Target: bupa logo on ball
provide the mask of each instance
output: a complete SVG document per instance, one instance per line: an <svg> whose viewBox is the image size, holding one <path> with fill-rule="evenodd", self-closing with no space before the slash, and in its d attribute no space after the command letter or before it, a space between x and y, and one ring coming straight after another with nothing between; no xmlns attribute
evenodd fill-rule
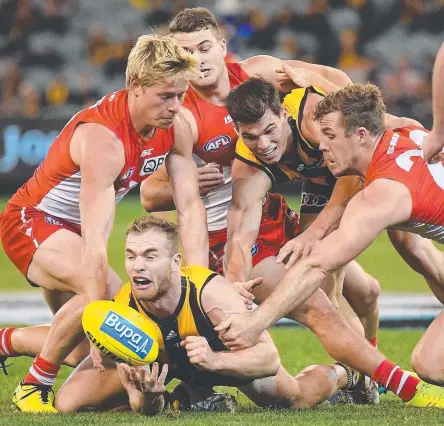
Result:
<svg viewBox="0 0 444 426"><path fill-rule="evenodd" d="M114 312L110 311L99 329L122 344L142 359L146 357L150 351L153 345L153 339L133 324Z"/></svg>
<svg viewBox="0 0 444 426"><path fill-rule="evenodd" d="M227 135L223 134L225 135L219 135L211 139L207 142L205 144L203 147L204 151L208 152L215 151L222 147L222 148L230 144L231 142L231 138Z"/></svg>

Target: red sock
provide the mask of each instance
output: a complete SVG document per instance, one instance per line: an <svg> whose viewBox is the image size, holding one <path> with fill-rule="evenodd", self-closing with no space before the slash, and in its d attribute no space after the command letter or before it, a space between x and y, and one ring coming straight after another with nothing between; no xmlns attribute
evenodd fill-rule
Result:
<svg viewBox="0 0 444 426"><path fill-rule="evenodd" d="M15 329L15 328L10 327L12 328L4 328L0 329L0 356L10 357L14 356L18 355L17 354L12 345L11 338L12 334Z"/></svg>
<svg viewBox="0 0 444 426"><path fill-rule="evenodd" d="M372 347L373 345L376 349L377 345L377 336L374 337L367 340L372 344Z"/></svg>
<svg viewBox="0 0 444 426"><path fill-rule="evenodd" d="M415 394L417 386L420 380L406 372L392 362L386 359L381 363L373 374L372 379L380 385L388 389L405 401L411 400Z"/></svg>
<svg viewBox="0 0 444 426"><path fill-rule="evenodd" d="M55 364L44 359L38 354L34 360L32 365L29 371L24 380L25 383L40 384L48 385L52 386L54 384L57 374L60 369L60 365Z"/></svg>

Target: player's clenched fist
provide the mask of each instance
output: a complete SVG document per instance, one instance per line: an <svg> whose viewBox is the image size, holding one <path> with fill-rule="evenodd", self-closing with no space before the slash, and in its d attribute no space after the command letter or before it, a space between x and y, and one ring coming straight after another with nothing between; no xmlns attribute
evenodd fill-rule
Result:
<svg viewBox="0 0 444 426"><path fill-rule="evenodd" d="M208 371L212 371L216 370L216 364L217 356L215 352L210 347L206 338L201 336L188 336L181 342L181 346L185 348L189 359L191 364L195 365L200 369Z"/></svg>

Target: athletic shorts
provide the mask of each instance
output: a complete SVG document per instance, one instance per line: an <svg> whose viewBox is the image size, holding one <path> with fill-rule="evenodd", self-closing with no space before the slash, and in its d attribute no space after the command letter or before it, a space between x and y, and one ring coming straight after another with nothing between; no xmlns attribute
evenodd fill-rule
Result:
<svg viewBox="0 0 444 426"><path fill-rule="evenodd" d="M251 250L253 267L264 259L273 256L277 256L281 247L285 245L288 241L296 237L299 232L299 218L296 212L289 207L283 196L279 194L267 193L263 200L263 206L261 223L257 239ZM209 262L209 269L222 274L223 270L223 261L224 249L227 239L227 229L225 229L209 232L209 245L210 249Z"/></svg>
<svg viewBox="0 0 444 426"><path fill-rule="evenodd" d="M26 279L27 271L35 252L41 243L58 230L63 229L73 232L80 236L81 234L80 226L76 225L43 212L31 206L19 206L8 203L4 211L0 216L0 232L3 249L10 259Z"/></svg>

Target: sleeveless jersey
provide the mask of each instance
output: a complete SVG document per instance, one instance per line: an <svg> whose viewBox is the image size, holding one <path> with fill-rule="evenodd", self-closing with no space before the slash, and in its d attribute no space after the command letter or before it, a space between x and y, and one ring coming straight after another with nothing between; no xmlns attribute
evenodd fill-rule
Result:
<svg viewBox="0 0 444 426"><path fill-rule="evenodd" d="M316 87L303 88L295 89L285 97L282 105L286 108L289 117L288 120L292 133L292 139L294 151L293 157L288 161L282 161L276 164L268 165L255 156L246 145L241 137L238 140L236 148L236 158L245 163L258 168L265 172L270 179L273 185L296 180L310 180L314 183L329 187L333 187L336 180L327 167L324 161L322 152L311 142L304 137L301 130L304 107L309 93L315 93L325 97L325 93L320 89Z"/></svg>
<svg viewBox="0 0 444 426"><path fill-rule="evenodd" d="M210 346L214 351L222 351L227 349L219 339L208 317L202 307L201 298L202 291L207 283L218 274L206 268L199 266L181 267L181 296L174 314L166 318L158 318L146 310L138 300L132 295L130 282L124 285L113 299L117 302L127 305L140 312L154 326L155 334L151 336L158 340L160 356L164 355L174 377L189 383L209 385L220 385L235 386L246 382L238 379L198 370L196 366L190 363L185 349L180 346L180 342L188 336L203 336L207 339Z"/></svg>
<svg viewBox="0 0 444 426"><path fill-rule="evenodd" d="M411 215L407 223L394 226L394 228L405 230L442 243L444 242L444 162L429 164L424 161L422 148L424 136L429 132L423 128L413 126L385 132L379 142L369 166L365 181L365 187L377 179L392 179L405 185L409 191L412 199L412 210Z"/></svg>
<svg viewBox="0 0 444 426"><path fill-rule="evenodd" d="M139 183L156 170L164 161L174 142L173 128L165 130L156 129L154 136L149 140L142 139L133 128L128 111L128 90L121 90L105 96L94 105L79 112L73 116L52 144L46 157L39 166L30 180L22 186L10 200L11 204L22 206L32 206L49 214L76 224L80 225L79 199L81 179L81 173L79 168L73 161L70 154L70 143L74 132L78 125L85 123L98 123L113 132L123 145L125 156L125 163L123 168L114 183L116 204L131 188Z"/></svg>
<svg viewBox="0 0 444 426"><path fill-rule="evenodd" d="M203 99L190 87L187 92L183 105L192 113L196 121L198 133L198 140L194 147L194 159L198 166L202 166L208 163L213 162L221 165L225 180L225 184L216 190L209 193L202 197L207 213L207 222L209 231L214 231L226 228L228 206L231 200L232 189L231 178L231 165L234 158L237 136L227 109L223 106L215 105ZM226 64L231 88L236 86L249 77L237 63Z"/></svg>

